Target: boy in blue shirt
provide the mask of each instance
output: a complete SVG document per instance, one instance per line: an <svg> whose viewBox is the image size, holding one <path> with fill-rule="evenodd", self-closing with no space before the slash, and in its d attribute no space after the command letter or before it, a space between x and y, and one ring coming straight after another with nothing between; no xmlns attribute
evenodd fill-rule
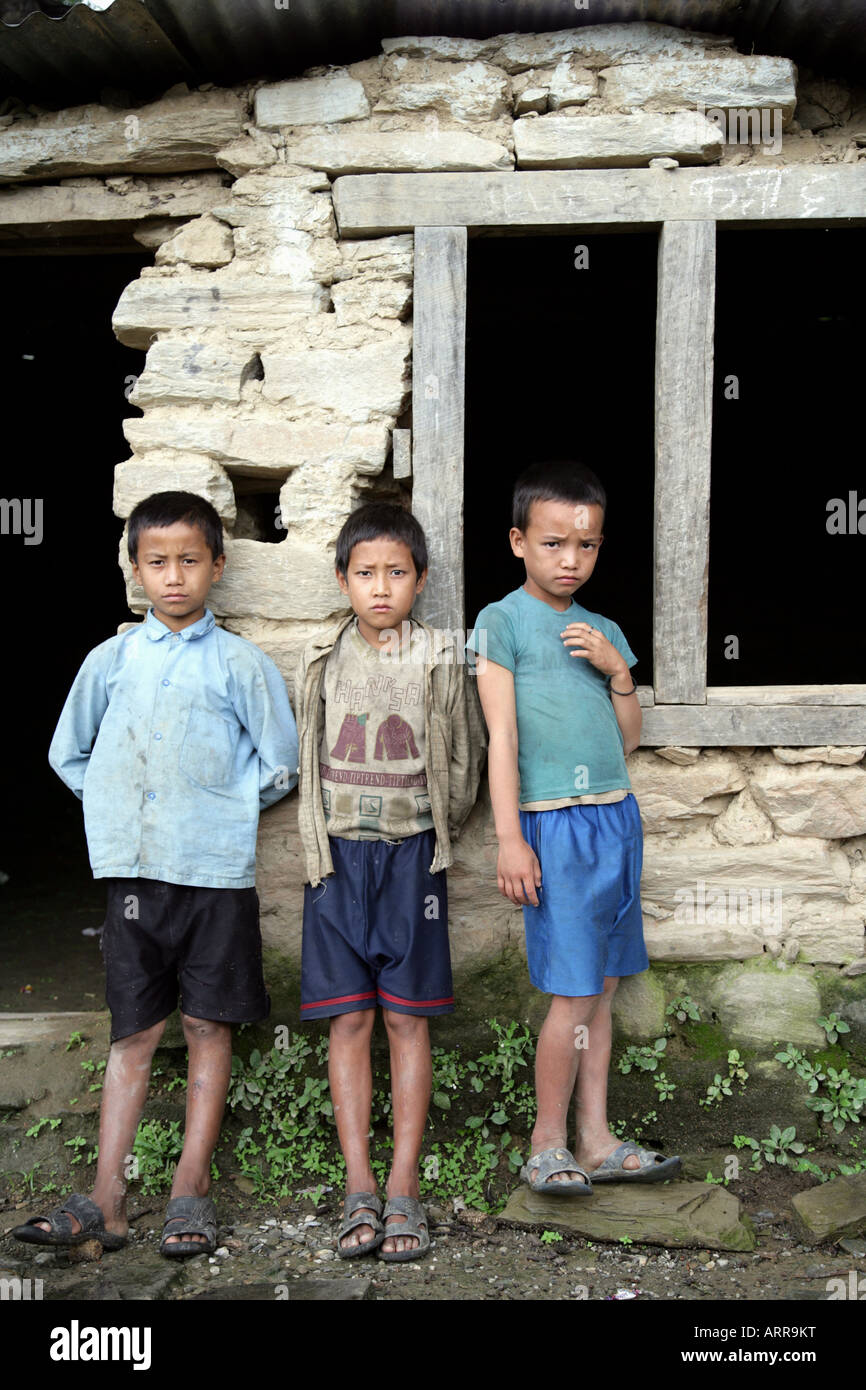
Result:
<svg viewBox="0 0 866 1390"><path fill-rule="evenodd" d="M152 605L143 623L105 641L87 656L67 698L48 754L52 767L82 801L93 876L108 880L108 905L102 940L112 1044L104 1076L96 1179L91 1198L74 1193L46 1217L36 1217L13 1232L20 1240L43 1245L73 1245L96 1238L105 1249L118 1249L127 1242L126 1183L133 1144L147 1092L151 1059L179 997L189 1055L186 1131L166 1216L160 1252L173 1257L213 1252L217 1217L207 1190L231 1072L231 1024L263 1019L270 1010L262 974L258 903L254 886L256 834L259 810L283 797L297 781L297 733L285 685L273 661L247 640L217 627L204 601L224 569L222 526L213 506L193 493L163 491L137 504L128 521L128 551L135 577Z"/></svg>
<svg viewBox="0 0 866 1390"><path fill-rule="evenodd" d="M526 564L526 584L482 611L466 647L475 653L479 692L489 732L489 780L499 852L497 869L499 890L523 910L531 982L554 997L538 1040L536 1064L537 1115L531 1141L532 1154L520 1174L533 1190L559 1195L589 1195L594 1181L662 1181L678 1172L680 1162L617 1140L608 1127L606 1105L611 1043L611 1002L620 978L648 968L639 899L643 833L624 758L640 743L641 713L629 668L637 661L617 624L576 604L573 595L591 578L602 542L606 495L594 473L579 464L565 461L536 464L518 479L514 491L511 548ZM575 1097L576 1157L567 1149L568 1110Z"/></svg>

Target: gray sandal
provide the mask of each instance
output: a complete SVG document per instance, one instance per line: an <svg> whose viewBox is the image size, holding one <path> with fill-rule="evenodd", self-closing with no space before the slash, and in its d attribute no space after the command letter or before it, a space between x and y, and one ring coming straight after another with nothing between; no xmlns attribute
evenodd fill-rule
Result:
<svg viewBox="0 0 866 1390"><path fill-rule="evenodd" d="M127 1243L127 1237L106 1230L102 1209L88 1197L77 1193L72 1193L57 1207L44 1216L37 1216L13 1229L12 1235L23 1242L48 1246L75 1246L91 1240L98 1240L104 1249L112 1251L123 1248ZM71 1217L75 1217L80 1223L80 1231L72 1233ZM50 1231L45 1231L38 1224L42 1220L50 1225Z"/></svg>
<svg viewBox="0 0 866 1390"><path fill-rule="evenodd" d="M627 1182L650 1183L664 1181L673 1177L681 1170L681 1160L678 1155L667 1159L657 1152L642 1148L633 1141L626 1141L615 1149L590 1176L592 1183L617 1182ZM638 1157L640 1166L636 1169L627 1169L623 1167L624 1160L633 1154Z"/></svg>
<svg viewBox="0 0 866 1390"><path fill-rule="evenodd" d="M545 1150L533 1155L521 1169L520 1176L533 1192L547 1195L564 1196L588 1196L592 1194L591 1178L576 1162L569 1150L563 1147ZM585 1181L564 1183L550 1181L553 1173L575 1173L581 1176ZM537 1170L533 1178L529 1175L533 1169Z"/></svg>
<svg viewBox="0 0 866 1390"><path fill-rule="evenodd" d="M337 1242L337 1257L344 1259L354 1258L377 1250L385 1237L385 1230L381 1220L383 1207L379 1197L369 1192L359 1192L346 1195L343 1207L343 1223L338 1233ZM356 1228L367 1225L375 1231L374 1237L368 1241L343 1248L340 1242ZM370 1212L376 1213L371 1218Z"/></svg>
<svg viewBox="0 0 866 1390"><path fill-rule="evenodd" d="M383 1239L389 1237L413 1237L419 1241L417 1247L406 1250L387 1252L379 1249L376 1257L384 1262L406 1262L416 1260L428 1251L431 1243L425 1209L419 1200L412 1197L398 1196L389 1199L385 1207L383 1219L386 1223L389 1215L400 1214L406 1217L406 1221L390 1226L385 1225Z"/></svg>
<svg viewBox="0 0 866 1390"><path fill-rule="evenodd" d="M212 1255L216 1244L217 1222L216 1210L213 1201L208 1197L183 1196L170 1199L167 1206L159 1252L169 1258L181 1258L199 1255ZM178 1240L171 1244L166 1243L169 1236L204 1235L205 1241Z"/></svg>

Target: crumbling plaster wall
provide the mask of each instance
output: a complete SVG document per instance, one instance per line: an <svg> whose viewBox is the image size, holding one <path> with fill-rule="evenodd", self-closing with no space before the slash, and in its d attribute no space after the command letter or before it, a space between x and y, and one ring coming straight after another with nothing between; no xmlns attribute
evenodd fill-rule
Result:
<svg viewBox="0 0 866 1390"><path fill-rule="evenodd" d="M123 293L113 322L120 341L147 350L146 368L130 398L144 413L125 423L132 456L116 468L115 510L122 518L149 491L181 485L211 498L228 529L226 576L211 597L218 617L272 655L291 685L297 655L312 630L343 606L333 573L333 542L344 517L387 468L392 430L410 403L412 236L340 241L334 218L330 181L341 173L648 165L655 157L681 164L827 165L865 155L866 95L820 77L801 80L788 59L740 56L723 38L639 23L486 39L397 38L370 60L252 89L179 91L134 112L91 107L49 115L0 118L0 179L9 182L60 179L64 189L104 188L143 203L139 239L156 249L155 262ZM646 828L644 899L649 950L657 962L718 964L716 998L720 1015L746 1031L773 999L790 1019L800 1008L802 1041L815 1038L818 998L814 964L855 975L866 971L866 769L859 749L642 749L629 763ZM458 845L450 879L453 956L466 970L522 943L522 917L496 892L495 843L486 788ZM266 944L298 960L303 877L294 796L262 818L259 876ZM192 221L146 220L149 175L175 175L181 184L219 177L196 169L226 171L224 190L210 189L207 212ZM232 474L278 488L284 538L276 545L236 536ZM725 144L703 107L777 111L785 129L781 149ZM636 1031L657 1027L651 985L632 982L629 998ZM780 973L750 972L757 994L726 974L732 962L772 960ZM771 910L744 910L735 895L751 889L766 893ZM133 611L144 611L122 555ZM695 921L683 899L694 893Z"/></svg>

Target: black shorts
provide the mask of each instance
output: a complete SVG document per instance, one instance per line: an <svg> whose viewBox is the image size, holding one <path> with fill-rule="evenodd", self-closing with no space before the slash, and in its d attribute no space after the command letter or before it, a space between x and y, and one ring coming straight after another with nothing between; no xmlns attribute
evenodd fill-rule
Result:
<svg viewBox="0 0 866 1390"><path fill-rule="evenodd" d="M178 1005L178 985L181 1011L190 1017L228 1023L252 1022L268 1017L270 1002L263 981L258 897L255 888L213 888L175 885L152 879L108 878L108 899L102 942L106 974L106 998L112 1021L112 1042L149 1028L169 1016Z"/></svg>

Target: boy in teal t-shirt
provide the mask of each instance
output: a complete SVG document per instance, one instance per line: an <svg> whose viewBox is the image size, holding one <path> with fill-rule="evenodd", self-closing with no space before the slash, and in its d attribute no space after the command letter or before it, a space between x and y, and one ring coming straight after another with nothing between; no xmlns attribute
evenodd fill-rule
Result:
<svg viewBox="0 0 866 1390"><path fill-rule="evenodd" d="M573 595L592 575L601 545L606 496L592 471L573 462L552 462L530 467L515 484L511 547L526 565L526 584L481 612L466 647L475 657L479 691L489 731L489 780L499 851L497 870L500 891L523 910L531 982L554 997L538 1041L536 1068L537 1116L523 1177L534 1190L562 1195L589 1195L594 1181L660 1181L676 1174L681 1162L618 1140L608 1128L606 1101L611 1045L611 1003L620 978L648 968L638 892L642 865L642 828L624 759L639 743L642 715L629 669L637 660L617 624L576 604ZM576 1159L567 1148L568 1109L575 1100Z"/></svg>

